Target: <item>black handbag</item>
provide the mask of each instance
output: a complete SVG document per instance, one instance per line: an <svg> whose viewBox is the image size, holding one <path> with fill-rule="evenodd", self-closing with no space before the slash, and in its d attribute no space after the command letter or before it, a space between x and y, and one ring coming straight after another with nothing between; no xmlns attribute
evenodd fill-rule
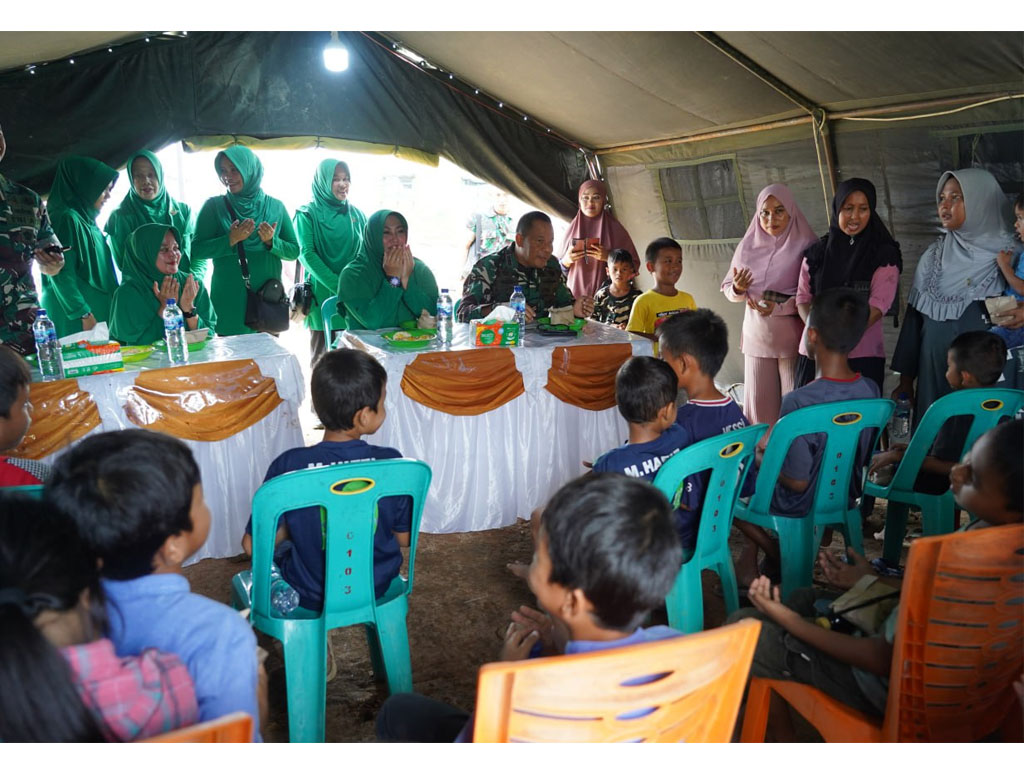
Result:
<svg viewBox="0 0 1024 768"><path fill-rule="evenodd" d="M290 317L292 321L298 323L303 322L309 313L314 299L313 288L310 281L302 279L303 270L300 262L296 261L295 270L295 278L290 297Z"/></svg>
<svg viewBox="0 0 1024 768"><path fill-rule="evenodd" d="M256 291L251 290L250 275L243 242L239 241L236 245L239 262L246 291L246 303L244 324L255 331L277 334L288 329L290 312L288 297L281 281L276 278L270 278ZM232 222L237 220L237 216L226 196L224 200Z"/></svg>

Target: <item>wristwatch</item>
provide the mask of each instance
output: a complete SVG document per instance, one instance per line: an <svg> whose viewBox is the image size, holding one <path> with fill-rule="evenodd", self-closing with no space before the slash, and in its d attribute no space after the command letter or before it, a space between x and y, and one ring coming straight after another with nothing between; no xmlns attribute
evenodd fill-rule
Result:
<svg viewBox="0 0 1024 768"><path fill-rule="evenodd" d="M197 316L197 312L195 308L191 309L193 310L187 311L182 310L182 315L184 319L189 319L193 318Z"/></svg>
<svg viewBox="0 0 1024 768"><path fill-rule="evenodd" d="M401 285L401 278L396 276L392 276L387 279L391 285L397 288Z"/></svg>

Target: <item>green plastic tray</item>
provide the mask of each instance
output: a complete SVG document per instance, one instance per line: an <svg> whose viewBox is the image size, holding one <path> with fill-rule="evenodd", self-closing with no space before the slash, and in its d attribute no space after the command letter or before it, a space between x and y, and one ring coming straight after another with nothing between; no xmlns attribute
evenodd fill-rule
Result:
<svg viewBox="0 0 1024 768"><path fill-rule="evenodd" d="M437 332L435 329L412 329L407 332L427 337L413 340L396 340L392 337L400 331L394 331L382 334L382 338L391 346L397 349L414 350L427 348L434 342Z"/></svg>

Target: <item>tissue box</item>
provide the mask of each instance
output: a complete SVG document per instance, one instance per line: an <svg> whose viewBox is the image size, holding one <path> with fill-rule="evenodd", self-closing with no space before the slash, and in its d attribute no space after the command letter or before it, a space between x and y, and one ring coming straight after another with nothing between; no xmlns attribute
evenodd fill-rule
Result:
<svg viewBox="0 0 1024 768"><path fill-rule="evenodd" d="M123 370L123 362L120 344L115 341L92 342L86 341L80 341L73 344L62 345L62 354L65 377L69 378L114 371Z"/></svg>
<svg viewBox="0 0 1024 768"><path fill-rule="evenodd" d="M471 339L474 346L517 346L519 341L520 327L518 323L512 322L495 322L487 323L475 318L471 323Z"/></svg>

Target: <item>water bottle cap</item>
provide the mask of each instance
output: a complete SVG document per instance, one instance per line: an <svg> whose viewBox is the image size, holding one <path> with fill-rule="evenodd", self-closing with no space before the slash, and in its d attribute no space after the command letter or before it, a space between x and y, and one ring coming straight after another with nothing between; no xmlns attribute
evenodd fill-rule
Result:
<svg viewBox="0 0 1024 768"><path fill-rule="evenodd" d="M176 300L172 298L168 298L166 301L166 306L171 306L176 304Z"/></svg>
<svg viewBox="0 0 1024 768"><path fill-rule="evenodd" d="M45 309L39 308L36 313L37 318L41 317L45 317L47 316L47 312Z"/></svg>
<svg viewBox="0 0 1024 768"><path fill-rule="evenodd" d="M441 291L442 294L446 294L450 291L446 288L442 288Z"/></svg>

